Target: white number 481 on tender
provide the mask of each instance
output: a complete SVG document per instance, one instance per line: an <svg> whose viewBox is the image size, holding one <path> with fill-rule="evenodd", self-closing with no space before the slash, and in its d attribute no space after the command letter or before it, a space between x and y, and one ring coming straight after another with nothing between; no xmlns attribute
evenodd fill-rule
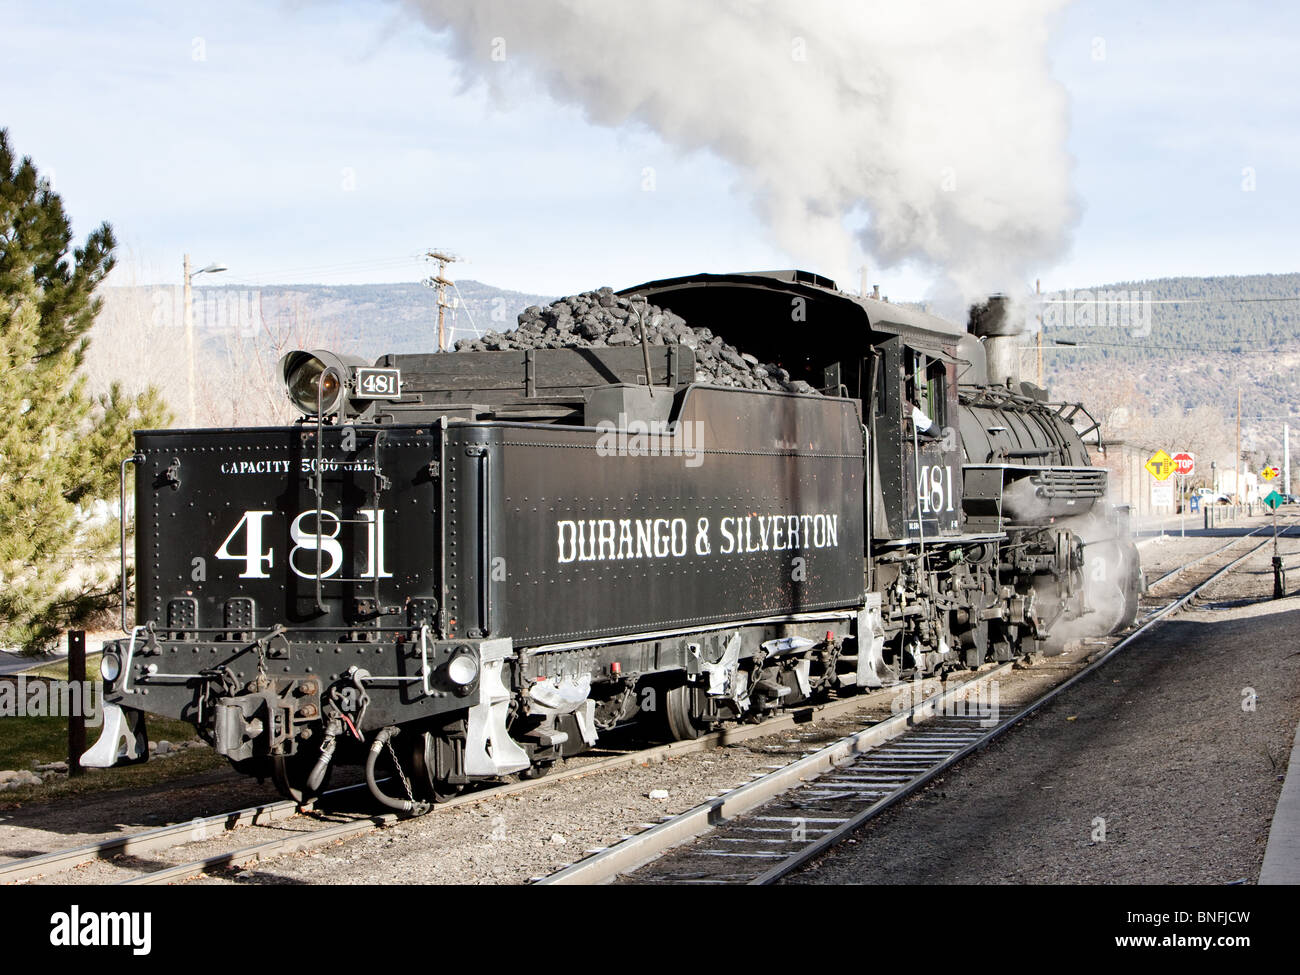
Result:
<svg viewBox="0 0 1300 975"><path fill-rule="evenodd" d="M339 539L343 521L337 514L326 509L320 512L321 522L313 532L303 527L307 519L316 519L317 511L313 508L297 514L289 528L290 538L294 544L288 555L288 566L299 578L316 579L317 551L321 553L320 578L328 578L337 574L344 564L343 547ZM245 512L215 554L218 559L245 563L239 578L270 578L269 570L275 566L275 550L273 546L264 546L264 521L276 512L268 510L251 510ZM358 509L358 514L366 524L366 565L360 579L392 578L385 566L385 510L381 508ZM232 552L231 547L242 536L243 552ZM302 552L310 553L303 566L298 565Z"/></svg>

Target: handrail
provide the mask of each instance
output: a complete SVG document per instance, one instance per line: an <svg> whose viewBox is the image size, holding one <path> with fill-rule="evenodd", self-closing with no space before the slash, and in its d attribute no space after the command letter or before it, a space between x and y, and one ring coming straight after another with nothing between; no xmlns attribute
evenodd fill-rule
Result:
<svg viewBox="0 0 1300 975"><path fill-rule="evenodd" d="M133 660L135 643L138 634L148 631L149 626L136 626L130 630L130 638L125 658L122 667L122 684L121 691L128 694L130 690L131 665Z"/></svg>
<svg viewBox="0 0 1300 975"><path fill-rule="evenodd" d="M329 375L335 375L341 391L346 384L346 378L338 368L331 365L324 370L317 382L316 439L316 463L312 483L313 492L317 502L315 524L317 543L315 550L316 569L315 574L315 607L321 613L327 612L323 600L322 577L323 546L319 543L322 536L323 502L324 491L323 484L323 465L324 389Z"/></svg>
<svg viewBox="0 0 1300 975"><path fill-rule="evenodd" d="M480 629L482 637L488 637L491 633L490 615L491 609L491 597L490 593L491 581L491 486L490 453L485 443L480 456L479 475L479 524L480 528L479 553Z"/></svg>
<svg viewBox="0 0 1300 975"><path fill-rule="evenodd" d="M141 453L135 453L121 461L120 469L119 494L119 541L120 563L120 589L121 605L120 610L121 628L124 633L130 632L126 617L127 608L126 557L125 549L126 541L126 468L128 464L139 464L145 459Z"/></svg>
<svg viewBox="0 0 1300 975"><path fill-rule="evenodd" d="M427 622L420 625L420 641L422 668L421 675L426 696L433 697L434 689L430 681L430 669L428 659L428 636L429 628Z"/></svg>

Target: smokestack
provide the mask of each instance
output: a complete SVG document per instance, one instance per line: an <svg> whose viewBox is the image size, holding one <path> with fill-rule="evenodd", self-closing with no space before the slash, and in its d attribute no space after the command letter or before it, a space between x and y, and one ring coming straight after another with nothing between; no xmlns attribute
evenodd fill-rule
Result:
<svg viewBox="0 0 1300 975"><path fill-rule="evenodd" d="M872 293L872 297L877 300L880 300L880 295L879 284L873 286Z"/></svg>
<svg viewBox="0 0 1300 975"><path fill-rule="evenodd" d="M1018 342L1020 329L1008 316L1008 300L1006 295L992 295L983 303L971 306L969 313L969 327L972 334L980 338L985 349L989 383L997 385L1016 384L1020 383Z"/></svg>

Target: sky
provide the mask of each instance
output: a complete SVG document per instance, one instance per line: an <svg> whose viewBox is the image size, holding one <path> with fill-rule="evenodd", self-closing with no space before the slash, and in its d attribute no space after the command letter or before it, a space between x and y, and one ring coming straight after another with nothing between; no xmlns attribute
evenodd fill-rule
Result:
<svg viewBox="0 0 1300 975"><path fill-rule="evenodd" d="M437 247L463 257L453 275L532 293L560 294L693 272L793 266L755 215L732 166L704 151L680 153L643 127L602 128L535 89L514 87L504 103L457 73L447 43L396 2L187 2L49 3L0 1L0 122L15 149L52 177L81 237L104 219L113 225L121 246L118 283L178 283L185 251L200 265L224 263L220 284L359 283L418 280L429 271L419 255ZM1068 92L1072 181L1081 212L1067 257L1040 269L1044 290L1164 276L1300 271L1295 241L1300 192L1300 10L1284 3L1120 2L1077 0L1056 18L1049 53L1052 73ZM912 264L885 269L871 264L870 279L897 300L927 296L937 271ZM857 289L857 266L815 269Z"/></svg>

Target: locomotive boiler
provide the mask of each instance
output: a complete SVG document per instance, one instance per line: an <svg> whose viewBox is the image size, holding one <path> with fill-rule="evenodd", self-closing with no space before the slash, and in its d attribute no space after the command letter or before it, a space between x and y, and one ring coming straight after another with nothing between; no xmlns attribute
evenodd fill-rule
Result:
<svg viewBox="0 0 1300 975"><path fill-rule="evenodd" d="M302 419L284 427L138 432L135 464L136 624L104 653L106 730L82 762L102 766L147 758L146 712L186 719L240 771L272 778L283 793L301 800L320 791L334 765L359 763L380 802L412 812L480 780L543 774L558 759L595 745L601 734L634 721L676 739L814 699L1056 648L1070 635L1111 630L1132 621L1142 577L1121 514L1105 502L1105 469L1092 466L1081 436L1097 430L1081 406L1059 404L1005 367L1013 334L998 301L973 311L970 330L924 313L843 293L819 275L796 271L683 277L646 283L620 293L656 303L799 378L801 390L728 388L701 381L691 342L493 351L384 356L373 365L320 351L286 355L283 378Z"/></svg>

